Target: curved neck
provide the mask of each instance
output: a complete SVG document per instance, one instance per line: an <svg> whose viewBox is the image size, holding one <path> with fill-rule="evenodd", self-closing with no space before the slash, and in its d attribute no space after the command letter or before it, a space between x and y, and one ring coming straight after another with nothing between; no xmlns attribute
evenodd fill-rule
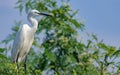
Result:
<svg viewBox="0 0 120 75"><path fill-rule="evenodd" d="M30 26L34 29L35 29L36 32L38 25L38 21L34 18L30 16L28 16L28 21L30 22L32 26Z"/></svg>

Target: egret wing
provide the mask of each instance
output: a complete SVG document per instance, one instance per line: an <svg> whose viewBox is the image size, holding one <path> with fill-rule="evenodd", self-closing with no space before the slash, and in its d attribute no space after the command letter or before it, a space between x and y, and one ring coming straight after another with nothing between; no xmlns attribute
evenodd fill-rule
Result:
<svg viewBox="0 0 120 75"><path fill-rule="evenodd" d="M16 35L15 39L13 43L13 47L11 52L11 56L12 62L16 62L18 56L20 51L23 46L25 34L24 36L24 27L23 26L25 25L22 25Z"/></svg>

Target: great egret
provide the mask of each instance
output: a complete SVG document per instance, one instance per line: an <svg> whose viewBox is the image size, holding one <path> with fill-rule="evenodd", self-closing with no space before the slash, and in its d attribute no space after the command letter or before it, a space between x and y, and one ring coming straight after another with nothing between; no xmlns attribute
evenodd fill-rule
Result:
<svg viewBox="0 0 120 75"><path fill-rule="evenodd" d="M28 14L27 19L28 17L28 21L29 21L31 25L30 26L27 24L25 24L20 27L18 32L17 32L15 40L14 40L12 49L11 54L11 59L13 63L17 63L17 68L18 66L19 68L18 63L22 61L24 62L24 67L26 71L26 63L27 55L31 47L34 40L34 35L37 29L38 23L38 21L34 18L39 15L51 16L51 15L43 13L38 12L40 11L35 10L31 10Z"/></svg>

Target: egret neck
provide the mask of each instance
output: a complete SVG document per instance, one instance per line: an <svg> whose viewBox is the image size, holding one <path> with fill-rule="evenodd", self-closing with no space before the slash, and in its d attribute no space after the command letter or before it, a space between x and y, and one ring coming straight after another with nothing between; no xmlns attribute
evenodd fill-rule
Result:
<svg viewBox="0 0 120 75"><path fill-rule="evenodd" d="M38 22L37 19L36 19L33 17L29 15L28 14L28 18L27 16L29 23L30 21L31 27L32 29L33 27L34 33L36 31L38 26Z"/></svg>

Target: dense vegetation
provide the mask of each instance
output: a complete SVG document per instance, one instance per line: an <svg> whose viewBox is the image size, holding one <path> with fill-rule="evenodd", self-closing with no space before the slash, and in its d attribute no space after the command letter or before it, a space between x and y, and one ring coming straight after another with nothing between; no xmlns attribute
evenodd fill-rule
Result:
<svg viewBox="0 0 120 75"><path fill-rule="evenodd" d="M119 75L120 69L120 65L119 58L120 50L117 50L116 47L111 46L107 45L102 41L99 41L97 37L93 34L86 34L87 39L82 38L81 34L83 34L80 32L84 32L85 27L83 23L75 18L76 14L78 14L78 10L74 11L70 8L69 1L60 0L58 4L57 0L18 0L16 4L16 8L21 11L20 12L20 13L25 12L22 10L25 10L27 14L30 9L36 9L42 12L46 12L50 13L54 15L54 17L43 17L39 22L39 24L38 29L36 33L34 42L32 47L28 56L27 65L27 75L40 75L44 74L48 75L52 74L57 75ZM5 44L5 48L0 48L0 75L24 75L24 72L23 63L20 63L21 67L20 66L19 73L16 67L16 64L12 64L10 60L9 54L11 49L11 43L12 43L16 33L18 31L19 27L22 23L21 21L17 21L12 29L13 33L8 36L5 40L1 41L1 44Z"/></svg>

